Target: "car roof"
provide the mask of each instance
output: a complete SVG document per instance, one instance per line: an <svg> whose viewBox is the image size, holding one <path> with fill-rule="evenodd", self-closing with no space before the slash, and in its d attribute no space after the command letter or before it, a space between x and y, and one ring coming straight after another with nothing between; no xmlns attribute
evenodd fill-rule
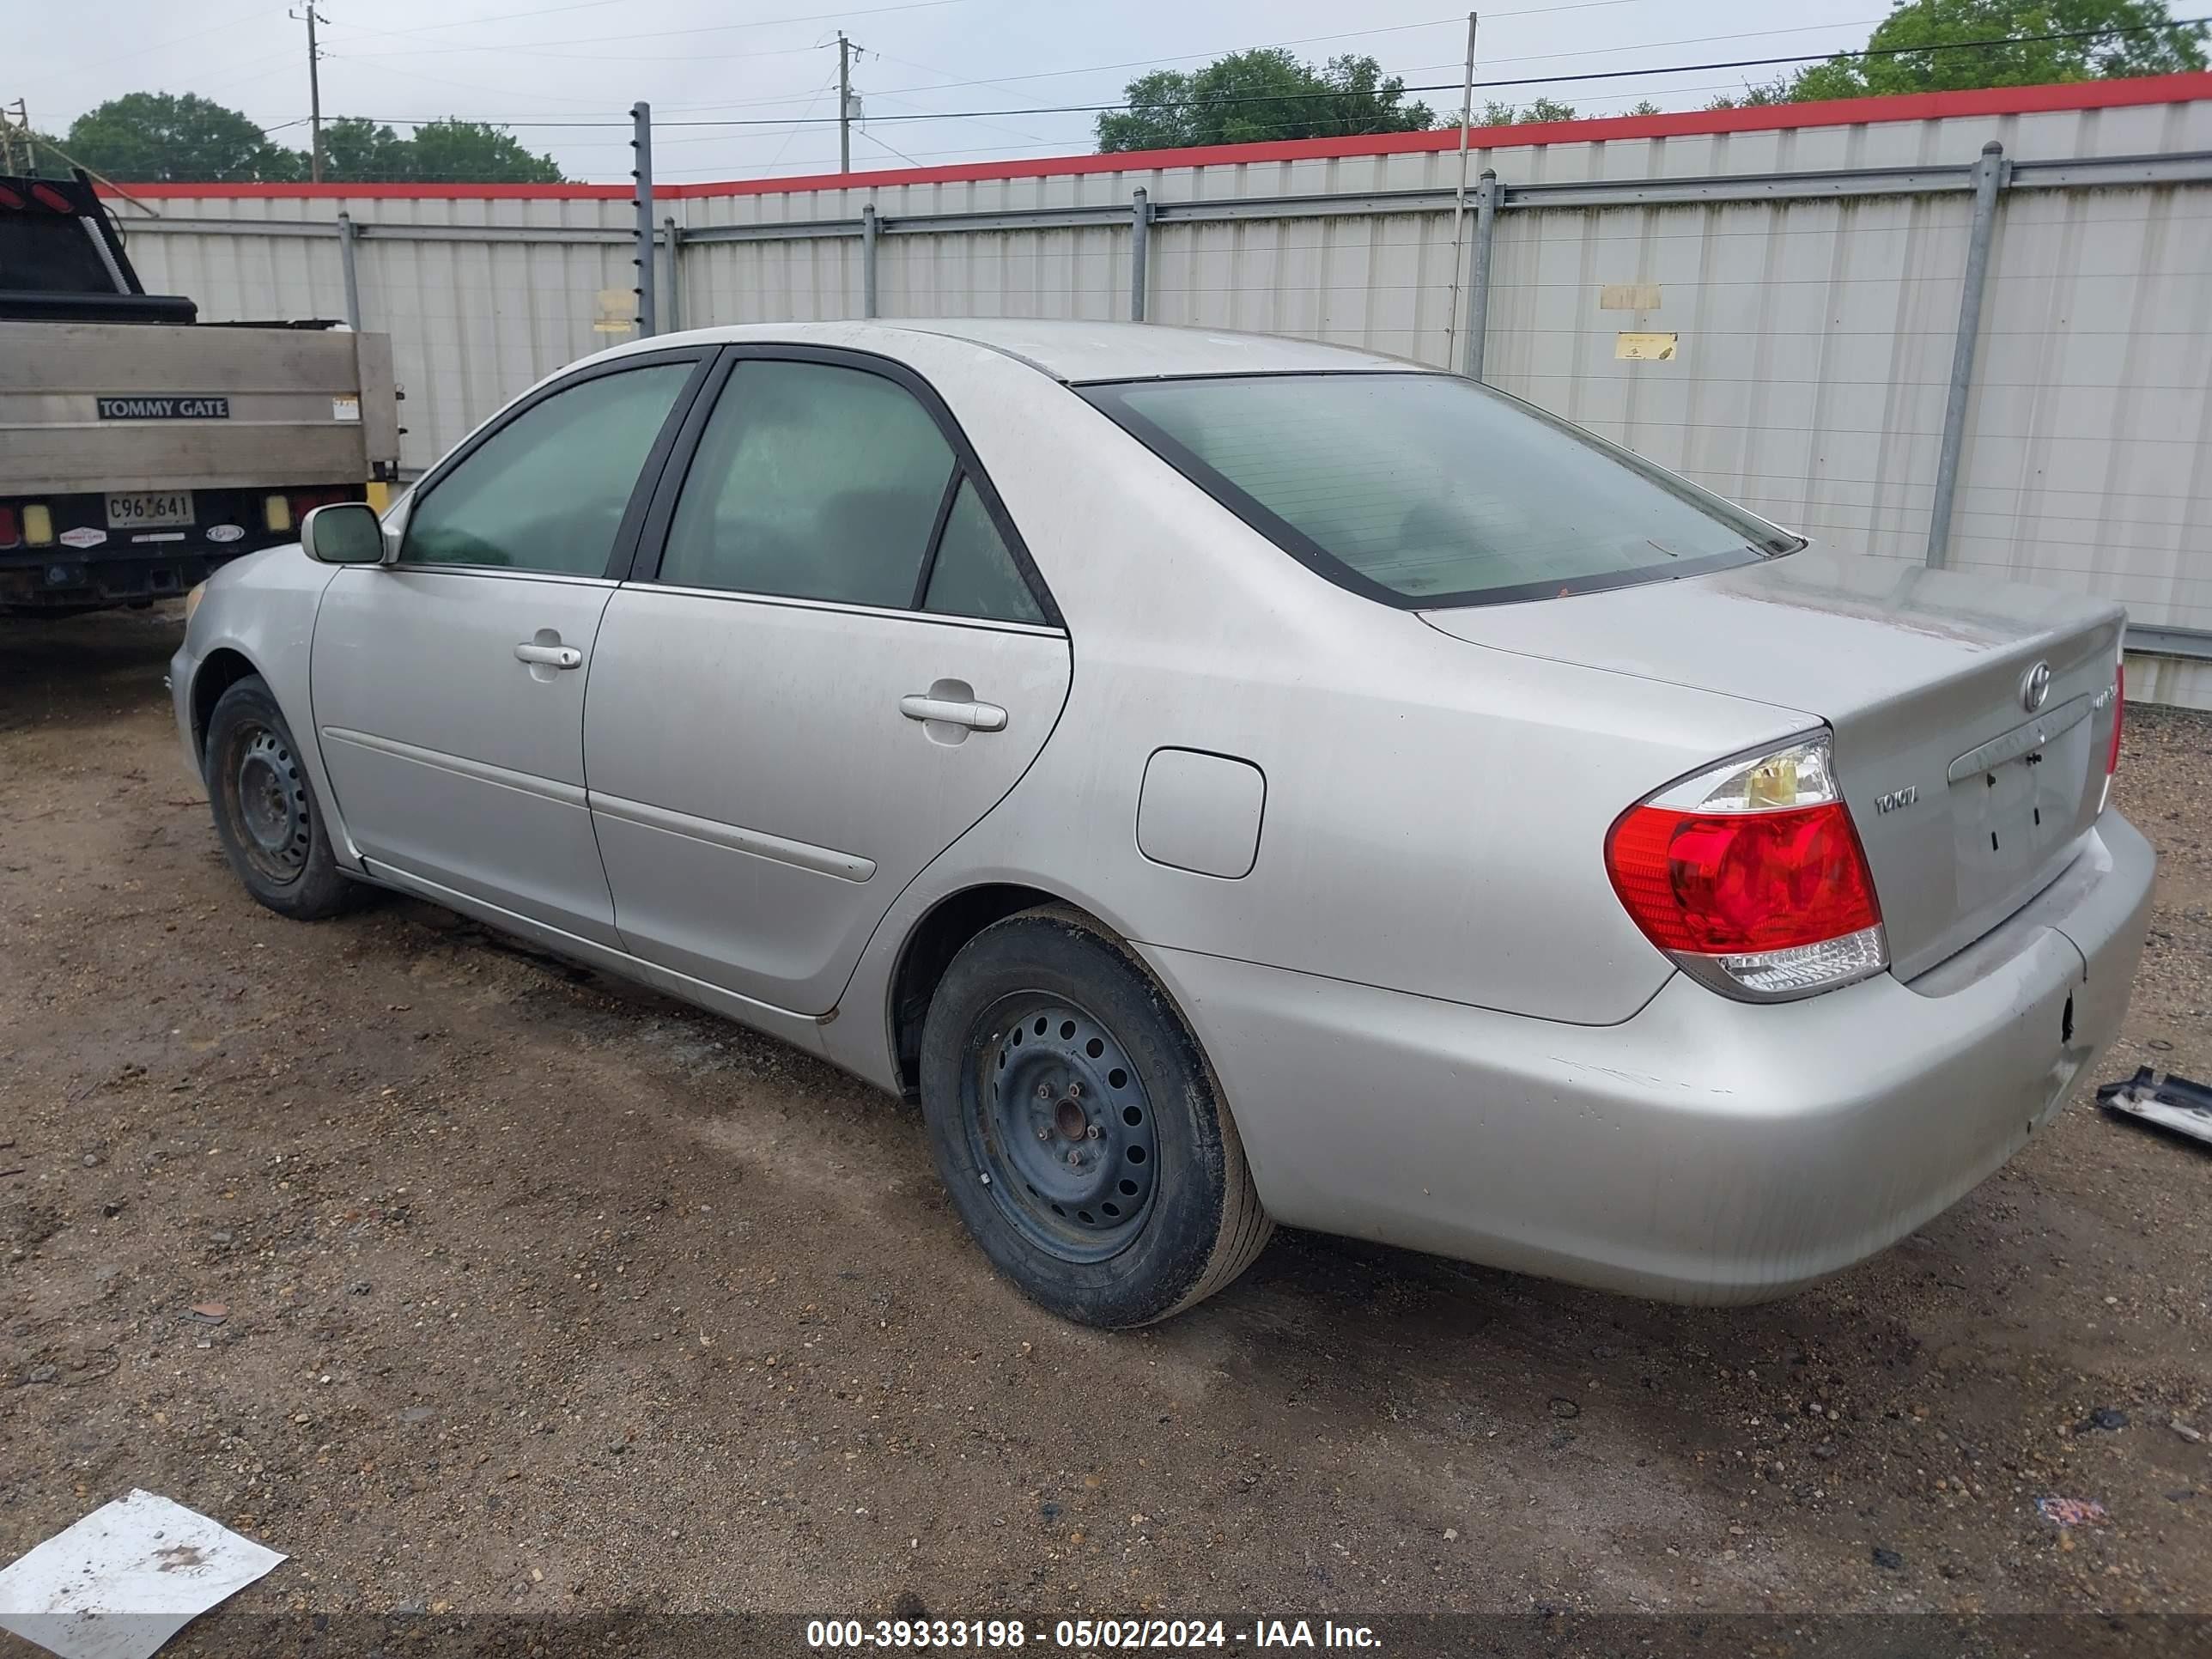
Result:
<svg viewBox="0 0 2212 1659"><path fill-rule="evenodd" d="M758 324L696 330L684 338L737 343L831 343L898 356L900 337L919 333L953 339L1018 358L1058 380L1071 382L1254 373L1408 371L1427 366L1356 349L1254 333L1141 323L1019 319L951 319L809 324ZM629 346L632 350L670 344L669 336Z"/></svg>

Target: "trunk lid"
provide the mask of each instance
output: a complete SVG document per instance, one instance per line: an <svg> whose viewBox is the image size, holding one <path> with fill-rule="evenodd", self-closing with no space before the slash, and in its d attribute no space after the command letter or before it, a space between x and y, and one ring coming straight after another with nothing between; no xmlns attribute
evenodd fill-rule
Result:
<svg viewBox="0 0 2212 1659"><path fill-rule="evenodd" d="M1897 977L1909 979L1960 950L2018 909L2069 862L2100 808L2124 611L2108 601L1966 574L1808 550L1725 572L1550 600L1422 612L1430 626L1473 643L1754 700L1790 709L1832 730L1837 775L1868 855Z"/></svg>

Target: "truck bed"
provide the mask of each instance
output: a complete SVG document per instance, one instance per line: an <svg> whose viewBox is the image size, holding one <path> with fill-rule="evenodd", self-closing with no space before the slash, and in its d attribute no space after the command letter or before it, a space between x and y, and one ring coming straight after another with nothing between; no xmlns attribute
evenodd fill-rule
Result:
<svg viewBox="0 0 2212 1659"><path fill-rule="evenodd" d="M240 326L0 321L0 498L126 489L145 491L327 483L354 485L396 475L399 438L388 337L378 334Z"/></svg>

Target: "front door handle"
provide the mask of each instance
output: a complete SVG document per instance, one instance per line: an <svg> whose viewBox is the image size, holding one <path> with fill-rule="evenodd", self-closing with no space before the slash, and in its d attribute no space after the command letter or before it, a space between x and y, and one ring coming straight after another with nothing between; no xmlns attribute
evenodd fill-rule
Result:
<svg viewBox="0 0 2212 1659"><path fill-rule="evenodd" d="M900 712L908 719L917 721L945 723L981 732L997 732L1006 729L1008 714L1004 708L986 702L942 698L922 694L911 694L900 698Z"/></svg>
<svg viewBox="0 0 2212 1659"><path fill-rule="evenodd" d="M514 646L514 655L518 660L529 665L548 666L561 670L574 670L583 663L583 654L580 649L571 646L540 644L533 641L523 641Z"/></svg>

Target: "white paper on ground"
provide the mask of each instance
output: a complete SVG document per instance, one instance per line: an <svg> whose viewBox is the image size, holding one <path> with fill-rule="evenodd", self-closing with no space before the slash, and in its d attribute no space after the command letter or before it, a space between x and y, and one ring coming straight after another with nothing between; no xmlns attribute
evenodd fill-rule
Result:
<svg viewBox="0 0 2212 1659"><path fill-rule="evenodd" d="M192 1619L261 1577L287 1559L167 1498L136 1489L41 1543L0 1571L0 1626L68 1659L146 1659Z"/></svg>

